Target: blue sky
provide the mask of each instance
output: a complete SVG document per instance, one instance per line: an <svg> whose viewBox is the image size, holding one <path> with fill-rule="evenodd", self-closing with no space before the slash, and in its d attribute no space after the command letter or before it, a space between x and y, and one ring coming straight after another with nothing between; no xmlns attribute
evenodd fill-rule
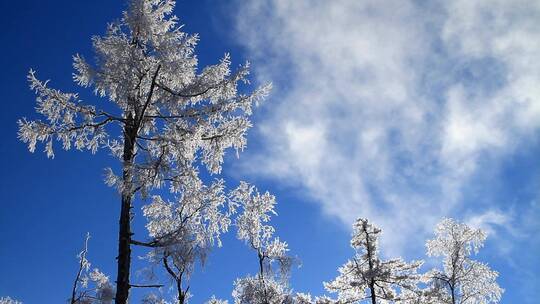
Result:
<svg viewBox="0 0 540 304"><path fill-rule="evenodd" d="M388 256L401 255L408 259L424 258L424 243L441 217L450 216L487 230L490 235L479 257L500 272L499 284L506 289L502 303L534 303L540 285L538 257L540 253L540 82L540 6L527 1L295 1L234 1L218 4L208 1L179 1L176 11L187 31L200 33L198 55L202 65L214 63L226 52L230 52L234 63L252 61L254 82L273 81L273 95L256 111L247 149L237 160L231 152L222 174L231 188L244 178L277 195L279 216L274 219L278 235L290 243L291 252L303 262L292 274L291 285L295 291L323 294L322 282L334 279L338 267L353 253L348 245L351 223L357 216L369 217L383 228L382 250ZM75 257L87 231L92 234L89 260L114 278L118 206L117 194L103 183L104 169L112 163L106 153L58 152L54 160L48 160L43 153L30 154L17 137L16 119L33 115L34 97L24 78L31 67L61 90L73 91L71 56L78 53L91 57L90 36L104 33L106 23L120 16L124 3L100 0L10 3L2 3L1 89L4 105L0 118L2 134L0 166L0 296L8 295L28 303L60 303L66 299L77 266ZM192 277L193 303L201 302L213 295L229 299L234 279L256 271L256 257L231 234L225 237L224 247L214 252L203 270ZM104 102L83 89L80 97L91 103ZM135 220L136 234L144 237L144 222L140 217ZM437 261L428 261L425 271Z"/></svg>

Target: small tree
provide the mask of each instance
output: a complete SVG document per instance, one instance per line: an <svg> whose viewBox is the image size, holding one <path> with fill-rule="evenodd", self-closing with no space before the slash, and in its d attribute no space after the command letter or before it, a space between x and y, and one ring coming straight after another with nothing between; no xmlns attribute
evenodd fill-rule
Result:
<svg viewBox="0 0 540 304"><path fill-rule="evenodd" d="M499 273L490 269L488 265L474 260L470 257L477 253L484 243L486 236L480 229L473 229L464 224L457 222L452 219L445 219L438 224L435 232L436 237L426 243L428 256L443 257L443 270L433 270L426 274L430 287L431 298L435 298L441 303L461 304L486 303L499 303L503 291L496 282Z"/></svg>
<svg viewBox="0 0 540 304"><path fill-rule="evenodd" d="M294 296L293 303L296 304L338 304L337 302L325 296L317 297L313 298L309 293L298 293Z"/></svg>
<svg viewBox="0 0 540 304"><path fill-rule="evenodd" d="M74 146L78 150L88 149L93 153L103 148L109 149L121 162L122 168L118 176L108 169L107 184L116 186L121 194L115 304L127 303L130 286L131 245L136 243L132 238L131 222L133 201L137 192L145 199L153 189L167 187L175 194L181 193L186 183L191 187L205 185L198 176L200 163L211 173L219 173L226 148L234 147L238 152L246 146L246 132L251 125L249 118L253 105L267 94L271 86L263 86L248 94L240 94L238 83L248 83L249 65L245 64L232 74L230 57L227 53L219 63L199 70L194 50L199 36L185 34L173 13L175 0L130 0L128 8L119 21L109 24L106 35L92 38L95 55L94 64L89 63L80 55L74 56L75 82L82 87L92 87L97 96L106 97L116 108L110 112L107 107L84 104L76 94L63 92L48 87L48 83L37 79L33 70L28 76L31 89L37 93L37 112L45 117L45 121L19 119L19 137L34 152L37 141L45 143L46 156L54 157L53 140L59 140L66 151ZM112 128L113 123L120 128Z"/></svg>
<svg viewBox="0 0 540 304"><path fill-rule="evenodd" d="M359 218L353 226L354 230L351 245L356 252L355 257L351 260L347 261L343 266L339 268L339 276L333 281L324 285L328 291L338 293L338 297L339 303L356 303L365 300L370 300L371 304L382 303L389 301L398 302L405 299L398 296L399 289L404 290L416 290L416 285L420 277L416 272L423 262L417 261L410 263L406 263L399 258L385 261L381 260L379 256L378 245L378 238L381 230L372 224L366 219Z"/></svg>
<svg viewBox="0 0 540 304"><path fill-rule="evenodd" d="M244 182L231 193L231 197L233 210L241 206L242 212L236 220L237 234L238 239L244 241L257 253L259 270L257 276L250 276L236 280L233 295L236 304L281 304L293 302L288 289L285 284L292 260L287 254L288 250L288 245L273 236L275 231L274 227L268 224L272 214L276 214L274 210L275 204L275 197L267 192L261 195L255 187Z"/></svg>
<svg viewBox="0 0 540 304"><path fill-rule="evenodd" d="M218 299L213 296L213 297L204 304L228 304L228 302L229 301L225 300Z"/></svg>
<svg viewBox="0 0 540 304"><path fill-rule="evenodd" d="M189 295L189 279L197 260L202 265L206 258L208 252L215 243L221 247L220 234L228 229L230 222L230 217L228 213L222 211L226 200L223 190L224 186L223 180L218 180L210 186L199 185L189 188L184 187L182 194L175 202L166 202L159 196L154 197L152 203L143 208L144 215L148 220L147 228L153 241L141 244L154 249L146 256L152 263L162 265L168 274L175 282L177 293L177 302L181 304L185 303Z"/></svg>
<svg viewBox="0 0 540 304"><path fill-rule="evenodd" d="M22 302L15 300L9 297L0 297L0 304L22 304Z"/></svg>
<svg viewBox="0 0 540 304"><path fill-rule="evenodd" d="M110 282L108 277L96 268L90 271L91 264L87 258L88 250L88 243L91 236L87 233L83 248L77 256L79 263L79 267L72 288L72 294L69 300L70 304L108 304L112 303L114 295L114 290L112 285Z"/></svg>

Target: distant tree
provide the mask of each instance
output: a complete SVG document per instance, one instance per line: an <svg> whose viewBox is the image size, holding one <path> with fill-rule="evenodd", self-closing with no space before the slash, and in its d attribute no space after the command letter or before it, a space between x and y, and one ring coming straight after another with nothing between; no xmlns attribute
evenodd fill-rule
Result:
<svg viewBox="0 0 540 304"><path fill-rule="evenodd" d="M109 24L106 35L92 38L95 55L94 64L89 63L80 55L74 55L75 82L82 87L92 87L95 95L109 99L114 107L84 104L76 93L65 93L49 87L47 82L39 81L32 69L27 77L31 88L37 95L37 110L46 120L19 120L19 137L33 153L38 141L44 143L47 156L54 157L53 141L60 141L64 150L74 147L79 150L87 149L94 153L103 148L108 149L121 162L121 173L117 176L108 168L107 183L116 186L121 194L115 304L127 304L130 286L131 245L144 243L132 240L131 224L133 201L137 192L145 199L155 188L168 189L175 195L181 196L185 188L198 193L205 185L199 177L199 166L204 165L211 174L220 172L225 151L231 147L240 151L246 146L246 132L251 126L249 118L252 112L252 106L267 95L271 86L267 85L246 94L239 93L239 83L248 84L249 64L241 65L235 73L231 72L231 60L227 53L218 64L199 69L194 51L199 36L185 34L173 13L174 0L130 0L128 8L119 21Z"/></svg>
<svg viewBox="0 0 540 304"><path fill-rule="evenodd" d="M0 304L22 304L22 302L15 300L9 297L0 297Z"/></svg>
<svg viewBox="0 0 540 304"><path fill-rule="evenodd" d="M354 257L339 268L339 276L333 281L324 285L328 291L338 293L338 303L358 303L368 299L373 304L379 303L398 302L406 299L399 296L399 290L408 290L412 291L417 289L417 284L420 277L417 273L417 269L424 263L420 261L415 261L411 263L406 263L400 258L384 261L379 258L378 241L381 230L372 224L366 219L359 218L353 226L354 230L351 242L351 246L356 252Z"/></svg>
<svg viewBox="0 0 540 304"><path fill-rule="evenodd" d="M432 270L426 276L430 286L428 295L439 303L464 304L476 304L499 303L503 291L496 282L499 273L490 269L488 265L472 259L472 255L477 253L484 243L486 236L482 230L469 227L465 224L457 222L452 219L445 219L438 224L435 232L436 237L426 243L428 256L443 257L443 270Z"/></svg>
<svg viewBox="0 0 540 304"><path fill-rule="evenodd" d="M206 304L228 304L228 301L226 300L217 299L214 297L213 296L210 300L205 303Z"/></svg>
<svg viewBox="0 0 540 304"><path fill-rule="evenodd" d="M323 295L324 296L316 297L315 300L314 304L340 304L340 303L328 297Z"/></svg>
<svg viewBox="0 0 540 304"><path fill-rule="evenodd" d="M172 302L166 301L161 295L157 295L153 293L149 293L151 294L148 294L143 298L141 303L144 304L172 304Z"/></svg>
<svg viewBox="0 0 540 304"><path fill-rule="evenodd" d="M314 302L311 295L308 293L297 293L294 298L293 304L310 304L314 303Z"/></svg>
<svg viewBox="0 0 540 304"><path fill-rule="evenodd" d="M337 304L337 302L325 296L312 298L312 296L308 293L298 293L294 296L293 303L296 304Z"/></svg>
<svg viewBox="0 0 540 304"><path fill-rule="evenodd" d="M72 288L72 294L69 300L70 304L108 304L112 303L114 296L114 290L112 285L110 282L108 277L96 268L95 268L90 271L91 264L87 258L88 250L88 243L91 236L87 233L83 248L77 256L79 263L79 267Z"/></svg>
<svg viewBox="0 0 540 304"><path fill-rule="evenodd" d="M231 193L231 199L233 211L237 208L243 210L234 222L237 229L237 237L246 243L257 253L258 261L258 276L250 276L236 280L233 295L236 304L279 304L292 303L290 292L285 283L293 259L287 255L288 249L288 244L274 237L275 228L268 224L272 214L276 214L274 210L275 204L275 197L269 193L260 194L255 187L242 181L240 186Z"/></svg>
<svg viewBox="0 0 540 304"><path fill-rule="evenodd" d="M403 290L401 296L402 299L401 304L444 304L439 300L442 298L437 289L427 288L422 289L420 288L417 290ZM424 275L420 281L422 285L429 281L425 279Z"/></svg>
<svg viewBox="0 0 540 304"><path fill-rule="evenodd" d="M174 280L177 291L177 303L181 304L186 303L189 296L189 278L197 261L203 264L211 247L216 243L221 247L220 234L227 231L231 221L229 213L222 210L226 201L223 190L224 184L223 180L218 180L210 186L196 185L190 189L185 187L182 192L182 196L173 202L166 202L159 196L154 197L152 203L143 207L144 216L148 219L147 227L152 241L143 245L154 249L146 256L152 263L161 265L170 277Z"/></svg>

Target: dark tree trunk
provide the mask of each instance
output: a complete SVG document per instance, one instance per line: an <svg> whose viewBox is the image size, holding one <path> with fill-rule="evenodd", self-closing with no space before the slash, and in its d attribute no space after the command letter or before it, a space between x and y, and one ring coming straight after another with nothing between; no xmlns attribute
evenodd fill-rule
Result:
<svg viewBox="0 0 540 304"><path fill-rule="evenodd" d="M135 133L134 135L134 118L130 115L126 120L124 132L123 170L123 187L121 201L121 208L119 224L118 254L117 261L117 279L116 281L117 287L116 291L115 304L124 304L128 303L130 284L129 280L130 276L131 248L131 236L132 236L130 224L131 220L132 199L133 195L132 188L133 171L132 167L134 158Z"/></svg>
<svg viewBox="0 0 540 304"><path fill-rule="evenodd" d="M373 274L374 267L373 262L373 254L371 251L371 245L369 239L370 236L367 230L367 226L364 222L363 229L366 235L366 248L368 260L369 269L371 273L372 276ZM376 304L375 282L375 278L373 277L370 279L369 286L371 294L370 296L372 304Z"/></svg>
<svg viewBox="0 0 540 304"><path fill-rule="evenodd" d="M184 304L185 302L185 293L182 291L181 280L177 280L178 299L178 304Z"/></svg>
<svg viewBox="0 0 540 304"><path fill-rule="evenodd" d="M375 285L373 281L372 282L371 284L370 282L370 288L371 294L370 299L371 297L371 302L372 304L376 304L375 286Z"/></svg>
<svg viewBox="0 0 540 304"><path fill-rule="evenodd" d="M142 109L137 109L135 115L130 112L126 118L124 128L123 174L123 180L122 201L119 225L119 248L117 278L117 287L115 300L115 304L127 304L129 295L129 290L131 286L129 282L130 270L132 234L130 225L131 219L131 213L133 194L133 168L136 142L139 128L145 116L145 112L152 99L155 86L155 81L162 65L158 65L152 79L149 93Z"/></svg>
<svg viewBox="0 0 540 304"><path fill-rule="evenodd" d="M119 232L119 249L117 265L117 286L115 302L117 304L126 304L129 294L130 284L129 286L130 266L131 254L130 241L131 237L130 220L131 196L127 195L122 195L122 202L120 219L119 223L120 227Z"/></svg>

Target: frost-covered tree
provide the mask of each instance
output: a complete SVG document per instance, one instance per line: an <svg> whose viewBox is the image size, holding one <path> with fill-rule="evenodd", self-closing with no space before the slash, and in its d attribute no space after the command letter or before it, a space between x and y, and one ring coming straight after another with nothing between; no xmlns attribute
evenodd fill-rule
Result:
<svg viewBox="0 0 540 304"><path fill-rule="evenodd" d="M170 302L165 300L161 295L157 295L154 293L149 293L151 294L147 294L142 300L141 303L144 304L173 304Z"/></svg>
<svg viewBox="0 0 540 304"><path fill-rule="evenodd" d="M215 296L214 296L204 304L228 304L228 301L227 300L223 300L215 298Z"/></svg>
<svg viewBox="0 0 540 304"><path fill-rule="evenodd" d="M271 277L262 278L259 276L249 276L237 280L234 285L233 296L235 304L293 304L293 300L287 287L283 283L278 281Z"/></svg>
<svg viewBox="0 0 540 304"><path fill-rule="evenodd" d="M260 194L254 186L242 181L240 186L232 192L230 196L232 209L241 208L242 211L237 218L235 224L237 228L237 238L245 242L257 253L259 270L257 276L250 276L236 280L233 295L236 304L277 304L292 303L290 292L285 283L292 261L291 257L287 255L288 249L288 244L274 237L275 228L269 224L272 214L276 214L275 209L275 197L269 193Z"/></svg>
<svg viewBox="0 0 540 304"><path fill-rule="evenodd" d="M410 290L403 290L401 294L402 301L399 303L406 304L442 304L440 301L441 295L437 289L425 288L426 289ZM428 281L424 275L421 280L421 284L426 284L430 281Z"/></svg>
<svg viewBox="0 0 540 304"><path fill-rule="evenodd" d="M154 196L152 202L143 208L144 216L148 219L147 228L153 241L141 244L154 249L146 256L154 264L161 264L168 274L174 280L177 290L177 300L179 304L185 303L189 295L189 278L197 261L202 265L206 258L208 252L214 244L221 247L220 234L227 231L231 221L229 214L223 210L226 199L224 192L224 180L217 180L210 186L200 185L184 186L180 196L175 202L166 202L159 196Z"/></svg>
<svg viewBox="0 0 540 304"><path fill-rule="evenodd" d="M351 246L356 252L355 256L339 268L339 276L333 281L324 285L328 291L338 293L338 303L358 303L368 299L372 304L379 303L383 303L398 302L405 299L399 295L399 290L416 290L416 286L420 277L417 273L417 269L422 265L422 261L415 261L411 263L406 263L400 258L383 261L379 258L378 241L381 230L372 224L366 219L359 218L353 226L354 229L351 241Z"/></svg>
<svg viewBox="0 0 540 304"><path fill-rule="evenodd" d="M156 188L168 189L176 195L181 195L184 189L195 189L204 185L199 176L199 165L205 166L210 173L220 173L225 151L230 147L241 151L246 145L246 132L251 125L249 118L253 104L265 97L271 86L263 86L247 94L240 93L239 84L248 84L249 64L241 65L235 72L231 72L231 59L227 53L217 64L200 69L194 52L199 36L185 34L173 13L175 0L130 0L127 10L120 20L109 24L106 35L93 38L94 60L88 61L80 55L74 55L74 81L83 88L91 87L96 95L107 99L112 105L84 104L76 93L66 93L49 87L48 81L40 81L32 69L27 77L31 88L37 95L37 111L45 120L19 120L19 138L28 145L30 151L35 151L37 142L44 143L47 156L54 157L53 141L59 141L64 149L90 150L93 154L104 147L120 160L121 172L117 175L108 168L107 183L116 186L121 194L115 302L125 304L129 296L132 235L131 222L133 203L136 194L146 197Z"/></svg>
<svg viewBox="0 0 540 304"><path fill-rule="evenodd" d="M478 253L486 238L485 233L479 229L474 229L462 223L457 222L452 219L444 219L437 225L435 233L436 237L426 243L428 256L443 257L443 270L432 270L426 275L430 284L431 298L435 298L438 303L465 304L476 304L499 303L503 291L496 282L499 273L490 269L488 265L472 259L472 255Z"/></svg>
<svg viewBox="0 0 540 304"><path fill-rule="evenodd" d="M326 296L317 297L313 298L309 293L298 293L294 296L293 303L296 304L336 304L337 302L331 299Z"/></svg>
<svg viewBox="0 0 540 304"><path fill-rule="evenodd" d="M294 300L293 303L296 304L310 304L314 303L312 297L309 293L298 293L294 296Z"/></svg>
<svg viewBox="0 0 540 304"><path fill-rule="evenodd" d="M22 304L22 302L15 300L9 297L0 297L0 304Z"/></svg>
<svg viewBox="0 0 540 304"><path fill-rule="evenodd" d="M108 304L112 303L114 296L114 289L107 276L96 268L91 269L91 264L87 258L88 250L88 243L91 236L87 233L83 248L77 257L79 261L79 267L73 284L71 296L69 300L70 304Z"/></svg>

